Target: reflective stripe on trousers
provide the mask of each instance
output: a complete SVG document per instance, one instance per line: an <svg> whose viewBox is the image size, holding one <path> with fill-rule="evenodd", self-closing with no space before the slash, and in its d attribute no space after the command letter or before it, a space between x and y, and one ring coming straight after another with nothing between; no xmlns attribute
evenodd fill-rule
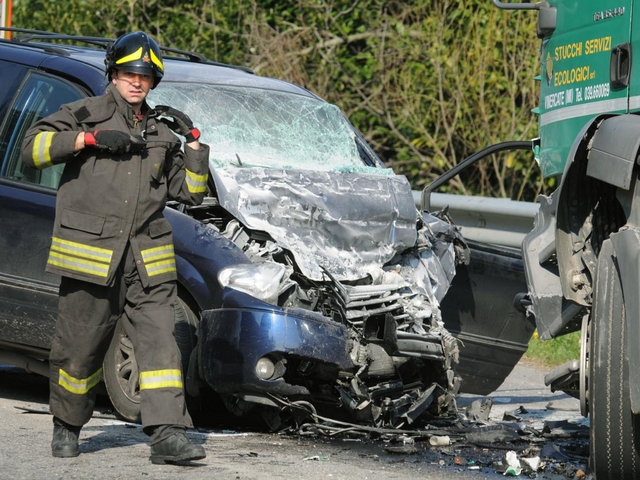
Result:
<svg viewBox="0 0 640 480"><path fill-rule="evenodd" d="M91 418L95 401L95 386L98 382L104 357L111 341L116 323L121 315L128 335L132 342L141 377L140 401L143 426L172 424L192 427L192 421L186 409L182 379L180 354L173 335L174 325L174 306L177 300L175 281L143 289L131 250L128 246L112 286L103 286L63 277L60 286L59 311L50 357L50 405L52 414L71 425L82 426Z"/></svg>

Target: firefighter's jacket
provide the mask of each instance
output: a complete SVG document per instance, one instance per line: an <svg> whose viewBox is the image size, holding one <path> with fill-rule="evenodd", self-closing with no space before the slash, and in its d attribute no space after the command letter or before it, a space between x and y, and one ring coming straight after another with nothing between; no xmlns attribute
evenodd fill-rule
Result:
<svg viewBox="0 0 640 480"><path fill-rule="evenodd" d="M89 146L74 154L75 139L80 131L119 130L141 135L141 123L112 84L104 95L85 99L62 106L59 111L37 122L27 133L22 146L22 155L24 163L39 169L66 162L58 189L54 230L46 271L102 285L111 285L128 241L130 241L143 287L177 279L171 227L162 213L168 198L191 205L201 204L207 189L209 147L201 143L198 151L185 146L182 152L180 139L163 123L153 118L148 119L145 135L147 144L142 152L114 155Z"/></svg>

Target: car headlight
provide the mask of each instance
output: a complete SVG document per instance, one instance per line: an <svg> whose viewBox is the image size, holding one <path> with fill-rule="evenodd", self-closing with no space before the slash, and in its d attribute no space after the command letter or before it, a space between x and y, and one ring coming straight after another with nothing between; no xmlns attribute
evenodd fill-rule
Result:
<svg viewBox="0 0 640 480"><path fill-rule="evenodd" d="M218 273L218 279L222 287L230 287L247 293L263 301L276 304L280 285L284 274L286 270L285 266L277 263L265 262L266 263L247 264L243 264L226 267Z"/></svg>

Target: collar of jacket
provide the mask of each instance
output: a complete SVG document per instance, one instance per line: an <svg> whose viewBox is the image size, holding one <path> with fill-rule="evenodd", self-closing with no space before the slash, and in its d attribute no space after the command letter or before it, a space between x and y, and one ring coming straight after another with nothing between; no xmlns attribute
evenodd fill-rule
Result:
<svg viewBox="0 0 640 480"><path fill-rule="evenodd" d="M122 115L126 120L128 125L133 129L134 123L133 119L135 114L131 107L121 96L113 84L109 84L106 89L105 94L95 98L89 104L73 113L79 123L100 123L105 121L112 117L116 111ZM145 100L141 110L144 112L149 108Z"/></svg>
<svg viewBox="0 0 640 480"><path fill-rule="evenodd" d="M126 119L127 123L130 128L135 128L138 122L134 121L134 118L136 118L136 114L130 104L124 100L112 83L107 86L106 93L111 94L115 102L116 106L116 110ZM143 114L147 112L149 108L148 104L144 101L141 108L141 111Z"/></svg>

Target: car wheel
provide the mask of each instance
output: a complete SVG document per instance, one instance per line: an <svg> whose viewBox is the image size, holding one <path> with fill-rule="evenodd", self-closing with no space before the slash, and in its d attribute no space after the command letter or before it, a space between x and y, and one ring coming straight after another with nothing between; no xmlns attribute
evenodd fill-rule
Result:
<svg viewBox="0 0 640 480"><path fill-rule="evenodd" d="M196 345L196 332L198 324L198 318L191 308L182 300L178 297L178 305L175 311L175 326L174 335L181 353L183 378L186 378L191 354Z"/></svg>
<svg viewBox="0 0 640 480"><path fill-rule="evenodd" d="M128 421L140 423L140 415L139 372L132 345L122 321L118 321L114 334L103 364L103 377L108 395L118 415ZM175 311L175 330L174 335L181 353L183 377L185 379L191 353L196 343L195 333L197 328L198 319L196 315L182 299L179 299Z"/></svg>
<svg viewBox="0 0 640 480"><path fill-rule="evenodd" d="M629 396L629 368L626 358L625 317L625 308L620 277L611 241L607 239L603 244L598 260L595 291L589 330L589 372L588 399L590 419L590 457L591 469L598 480L609 479L616 480L637 479L640 466L637 437L640 427L639 416L632 414Z"/></svg>

